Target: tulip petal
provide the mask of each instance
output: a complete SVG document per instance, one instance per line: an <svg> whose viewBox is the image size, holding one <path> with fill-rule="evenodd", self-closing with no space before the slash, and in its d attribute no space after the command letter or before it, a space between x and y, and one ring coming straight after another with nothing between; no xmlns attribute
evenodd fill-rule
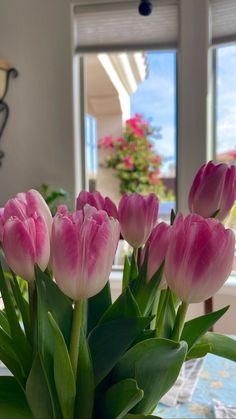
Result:
<svg viewBox="0 0 236 419"><path fill-rule="evenodd" d="M82 250L79 246L75 227L72 220L68 217L59 215L55 215L53 224L51 241L52 265L56 280L59 286L66 295L73 299L77 292L78 283L77 282L78 273L80 268L78 264L78 254L82 253Z"/></svg>
<svg viewBox="0 0 236 419"><path fill-rule="evenodd" d="M34 215L34 213L36 213L45 219L45 221L47 225L49 234L51 233L52 223L52 216L48 206L42 196L37 190L32 189L25 193L25 197L27 204L27 215L30 217Z"/></svg>
<svg viewBox="0 0 236 419"><path fill-rule="evenodd" d="M29 233L28 228L21 220L11 217L13 218L8 219L4 226L3 239L3 246L4 252L7 262L9 266L15 273L19 275L26 280L31 281L34 279L34 273L35 253L31 237Z"/></svg>
<svg viewBox="0 0 236 419"><path fill-rule="evenodd" d="M38 217L35 221L35 245L36 261L42 271L44 271L47 267L49 262L50 254L50 238L48 233L48 229L45 221L43 217Z"/></svg>

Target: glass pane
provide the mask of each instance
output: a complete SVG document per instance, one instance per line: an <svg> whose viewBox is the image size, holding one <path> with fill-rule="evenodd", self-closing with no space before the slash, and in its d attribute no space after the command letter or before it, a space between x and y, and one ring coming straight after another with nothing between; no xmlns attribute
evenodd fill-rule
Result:
<svg viewBox="0 0 236 419"><path fill-rule="evenodd" d="M230 46L217 48L216 53L216 100L216 114L217 118L216 131L217 135L216 142L216 155L217 161L235 165L236 163L236 134L235 136L236 128L236 45L232 45ZM226 225L234 230L236 235L236 206L235 204L229 215L225 221ZM236 254L233 269L236 273Z"/></svg>
<svg viewBox="0 0 236 419"><path fill-rule="evenodd" d="M158 195L161 201L159 215L159 220L169 221L170 209L175 208L176 176L176 52L144 52L135 51L130 53L88 54L84 56L85 82L85 102L86 106L85 129L86 161L86 169L87 189L96 190L110 197L117 205L123 193L136 191L145 195L152 192ZM124 253L129 252L127 243L120 241L114 265L119 265L123 263Z"/></svg>

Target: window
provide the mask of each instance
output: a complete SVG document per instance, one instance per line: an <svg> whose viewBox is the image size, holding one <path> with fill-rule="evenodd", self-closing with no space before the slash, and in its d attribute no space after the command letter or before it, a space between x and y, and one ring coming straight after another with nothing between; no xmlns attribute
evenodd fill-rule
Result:
<svg viewBox="0 0 236 419"><path fill-rule="evenodd" d="M87 187L92 185L105 196L110 196L118 204L121 195L126 192L155 193L160 197L160 220L169 221L170 210L175 208L176 150L176 52L141 52L135 51L127 53L106 53L84 55L85 83L85 98L86 120L85 127L86 149L86 163ZM98 170L91 171L91 158L94 154L94 144L97 144ZM91 120L96 125L97 129L91 129Z"/></svg>
<svg viewBox="0 0 236 419"><path fill-rule="evenodd" d="M216 65L215 64L216 70L216 158L218 162L224 162L228 164L236 164L236 138L235 134L236 130L236 45L229 46L225 46L217 48L215 53ZM234 230L236 235L236 205L235 205L226 220L226 225ZM236 272L236 255L232 271Z"/></svg>

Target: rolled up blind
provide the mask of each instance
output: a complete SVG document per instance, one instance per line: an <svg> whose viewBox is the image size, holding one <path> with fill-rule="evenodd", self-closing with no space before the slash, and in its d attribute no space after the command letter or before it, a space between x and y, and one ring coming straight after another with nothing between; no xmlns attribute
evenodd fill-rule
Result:
<svg viewBox="0 0 236 419"><path fill-rule="evenodd" d="M212 44L215 45L230 42L236 42L236 0L210 0L211 15L212 25Z"/></svg>
<svg viewBox="0 0 236 419"><path fill-rule="evenodd" d="M178 4L177 0L152 0L153 10L150 16L145 17L139 15L138 8L140 1L136 0L128 1L116 1L93 2L86 3L82 2L74 7L75 23L75 38L76 48L78 52L94 52L110 50L129 49L164 48L176 48L178 37Z"/></svg>

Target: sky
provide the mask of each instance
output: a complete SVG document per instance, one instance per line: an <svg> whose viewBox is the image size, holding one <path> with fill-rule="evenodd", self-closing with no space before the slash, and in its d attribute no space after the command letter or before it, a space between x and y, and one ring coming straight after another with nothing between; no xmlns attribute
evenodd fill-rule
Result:
<svg viewBox="0 0 236 419"><path fill-rule="evenodd" d="M162 174L168 174L169 165L175 163L176 149L176 56L175 52L153 52L147 53L148 69L148 76L146 80L140 84L137 90L131 97L131 113L142 113L147 119L151 119L153 125L161 128L162 138L155 143L155 150L163 157ZM217 53L217 148L217 152L236 149L236 45L218 48Z"/></svg>
<svg viewBox="0 0 236 419"><path fill-rule="evenodd" d="M236 150L236 45L219 48L217 52L217 151L221 152L229 150Z"/></svg>
<svg viewBox="0 0 236 419"><path fill-rule="evenodd" d="M131 114L140 113L147 119L150 120L152 125L156 127L161 127L161 139L155 140L155 151L163 157L162 173L165 173L168 169L169 164L175 163L175 154L176 120L176 82L175 78L176 72L176 56L175 52L153 52L147 53L148 71L148 75L146 80L140 84L136 92L131 97Z"/></svg>

